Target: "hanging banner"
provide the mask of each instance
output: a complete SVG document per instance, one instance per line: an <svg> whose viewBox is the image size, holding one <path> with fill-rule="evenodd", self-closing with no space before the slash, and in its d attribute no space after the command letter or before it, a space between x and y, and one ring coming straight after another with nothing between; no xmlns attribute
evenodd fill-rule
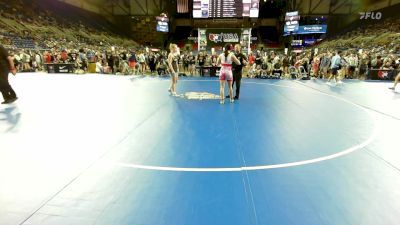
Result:
<svg viewBox="0 0 400 225"><path fill-rule="evenodd" d="M296 47L302 47L303 43L303 40L292 40L291 46Z"/></svg>
<svg viewBox="0 0 400 225"><path fill-rule="evenodd" d="M208 29L206 30L207 42L207 47L209 48L217 46L225 46L225 44L229 43L233 44L240 43L241 33L242 35L242 30L240 29Z"/></svg>
<svg viewBox="0 0 400 225"><path fill-rule="evenodd" d="M198 49L201 51L215 49L221 49L228 43L233 45L237 44L241 44L243 52L247 52L250 48L251 36L251 28L237 29L226 29L222 28L218 29L210 28L212 29L199 29L198 33L199 35L198 39L200 44Z"/></svg>
<svg viewBox="0 0 400 225"><path fill-rule="evenodd" d="M322 33L326 33L327 31L327 25L302 25L304 26L299 26L299 28L297 34L305 34Z"/></svg>
<svg viewBox="0 0 400 225"><path fill-rule="evenodd" d="M242 29L242 32L241 39L240 43L242 47L242 52L243 52L248 54L250 50L251 39L251 28L246 28L248 29Z"/></svg>
<svg viewBox="0 0 400 225"><path fill-rule="evenodd" d="M205 51L207 48L207 41L206 30L204 29L199 29L198 32L198 50L201 51Z"/></svg>

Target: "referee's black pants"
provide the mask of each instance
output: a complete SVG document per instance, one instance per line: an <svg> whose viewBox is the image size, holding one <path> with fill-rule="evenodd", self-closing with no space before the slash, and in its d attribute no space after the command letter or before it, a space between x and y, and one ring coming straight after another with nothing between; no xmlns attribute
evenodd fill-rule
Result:
<svg viewBox="0 0 400 225"><path fill-rule="evenodd" d="M238 98L239 98L240 94L240 90L242 75L242 70L238 71L234 70L232 71L233 73L233 78L232 89L235 84L236 86L236 93L235 97Z"/></svg>
<svg viewBox="0 0 400 225"><path fill-rule="evenodd" d="M8 77L9 71L0 71L0 91L2 94L5 101L7 100L16 98L16 94L12 88L8 81Z"/></svg>

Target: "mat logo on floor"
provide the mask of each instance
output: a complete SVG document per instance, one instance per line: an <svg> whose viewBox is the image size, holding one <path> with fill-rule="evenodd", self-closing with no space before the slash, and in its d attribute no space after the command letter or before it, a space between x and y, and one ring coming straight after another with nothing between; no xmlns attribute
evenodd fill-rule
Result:
<svg viewBox="0 0 400 225"><path fill-rule="evenodd" d="M212 93L204 92L185 92L181 97L188 99L200 100L215 99L219 99L220 97L221 96Z"/></svg>

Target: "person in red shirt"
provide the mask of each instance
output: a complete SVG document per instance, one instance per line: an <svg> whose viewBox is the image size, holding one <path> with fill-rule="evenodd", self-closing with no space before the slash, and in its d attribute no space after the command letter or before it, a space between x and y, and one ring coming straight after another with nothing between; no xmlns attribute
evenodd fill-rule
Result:
<svg viewBox="0 0 400 225"><path fill-rule="evenodd" d="M252 67L255 61L255 57L251 51L248 58L250 67Z"/></svg>
<svg viewBox="0 0 400 225"><path fill-rule="evenodd" d="M66 50L62 50L61 55L61 61L66 62L68 58L68 55Z"/></svg>
<svg viewBox="0 0 400 225"><path fill-rule="evenodd" d="M255 57L251 51L248 57L248 63L249 67L248 70L249 72L253 70L255 68L253 68L255 61ZM246 75L249 76L249 75L250 74Z"/></svg>
<svg viewBox="0 0 400 225"><path fill-rule="evenodd" d="M52 62L51 58L52 58L50 53L49 52L45 52L44 56L45 54L45 60L47 64L53 63Z"/></svg>

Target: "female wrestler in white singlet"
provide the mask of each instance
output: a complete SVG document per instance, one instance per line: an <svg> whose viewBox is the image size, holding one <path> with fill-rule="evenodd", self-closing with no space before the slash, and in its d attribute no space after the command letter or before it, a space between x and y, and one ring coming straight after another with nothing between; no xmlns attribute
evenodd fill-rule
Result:
<svg viewBox="0 0 400 225"><path fill-rule="evenodd" d="M233 48L231 44L227 44L225 47L225 52L219 55L217 64L221 66L219 79L220 81L220 104L224 104L224 99L225 97L224 92L225 80L227 81L229 86L229 90L230 102L232 103L234 102L232 84L233 79L232 68L232 62L234 62L238 65L240 65L240 62L236 57L233 52L231 52L232 48Z"/></svg>

